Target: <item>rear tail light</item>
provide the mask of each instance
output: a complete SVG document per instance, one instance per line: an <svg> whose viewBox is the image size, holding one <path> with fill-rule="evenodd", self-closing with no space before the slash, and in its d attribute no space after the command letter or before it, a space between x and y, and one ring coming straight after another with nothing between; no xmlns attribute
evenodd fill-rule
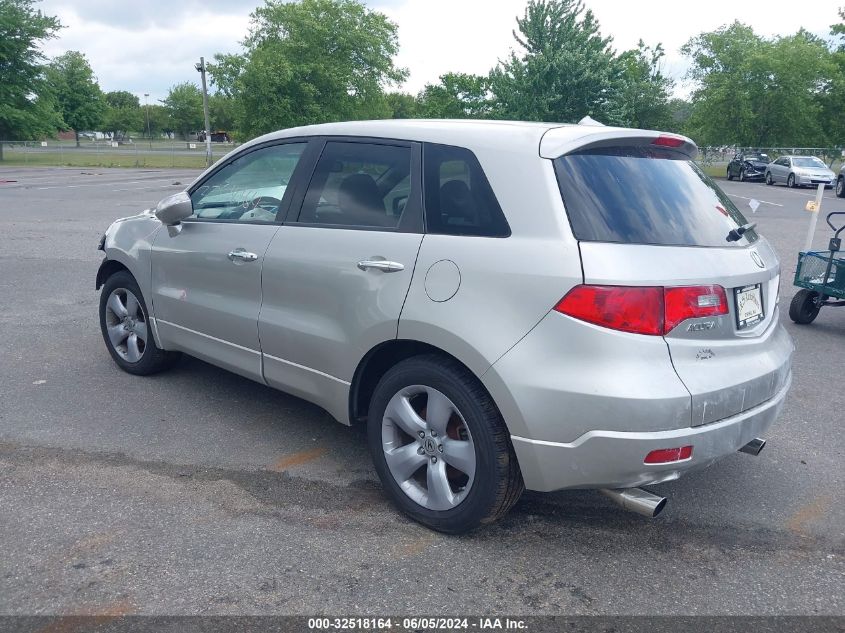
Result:
<svg viewBox="0 0 845 633"><path fill-rule="evenodd" d="M725 291L721 286L712 285L710 286L672 287L664 288L664 332L668 333L683 321L689 318L696 318L723 315L728 313L727 299Z"/></svg>
<svg viewBox="0 0 845 633"><path fill-rule="evenodd" d="M693 451L693 446L690 445L676 448L654 450L647 454L644 460L644 464L660 464L681 461L691 458Z"/></svg>
<svg viewBox="0 0 845 633"><path fill-rule="evenodd" d="M557 312L597 325L621 331L650 335L662 335L669 332L686 319L715 316L728 313L726 294L723 288L719 285L679 287L643 287L580 285L574 287L554 308Z"/></svg>
<svg viewBox="0 0 845 633"><path fill-rule="evenodd" d="M580 285L575 287L555 306L555 310L581 320L620 331L653 335L663 334L663 289L659 287L632 287Z"/></svg>

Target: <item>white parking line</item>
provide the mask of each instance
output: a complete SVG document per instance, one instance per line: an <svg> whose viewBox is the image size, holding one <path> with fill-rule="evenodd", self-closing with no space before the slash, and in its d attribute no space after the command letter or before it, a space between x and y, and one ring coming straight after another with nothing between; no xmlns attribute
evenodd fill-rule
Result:
<svg viewBox="0 0 845 633"><path fill-rule="evenodd" d="M122 184L141 184L145 186L149 186L154 183L172 183L179 178L170 177L165 179L152 179L146 180L124 181L99 182L74 185L56 185L37 187L38 190L61 189L72 188L95 187L107 188L110 186Z"/></svg>
<svg viewBox="0 0 845 633"><path fill-rule="evenodd" d="M174 185L169 185L148 186L138 187L132 187L126 188L112 189L113 192L133 191L148 190L159 190L163 188L176 186L177 187L181 187L184 185Z"/></svg>
<svg viewBox="0 0 845 633"><path fill-rule="evenodd" d="M766 204L778 207L783 207L784 205L757 199L761 204ZM746 200L751 200L754 198L751 198L734 194L728 193L729 196Z"/></svg>
<svg viewBox="0 0 845 633"><path fill-rule="evenodd" d="M797 195L804 198L811 199L815 199L816 195L816 188L811 189L797 190L786 187L778 187L776 191ZM839 199L834 195L823 195L823 199L834 200ZM830 191L826 189L825 192Z"/></svg>

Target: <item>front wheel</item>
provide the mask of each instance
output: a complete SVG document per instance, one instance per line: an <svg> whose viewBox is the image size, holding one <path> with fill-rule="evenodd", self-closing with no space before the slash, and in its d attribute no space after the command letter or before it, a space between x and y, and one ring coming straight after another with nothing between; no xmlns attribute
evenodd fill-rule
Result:
<svg viewBox="0 0 845 633"><path fill-rule="evenodd" d="M794 174L789 174L787 181L787 186L791 188L795 188L796 186L796 182Z"/></svg>
<svg viewBox="0 0 845 633"><path fill-rule="evenodd" d="M490 396L475 376L454 360L438 355L424 355L405 360L390 369L377 385L370 404L368 420L368 443L378 475L386 492L399 509L413 519L435 530L454 534L463 533L504 516L523 492L523 482L505 423Z"/></svg>
<svg viewBox="0 0 845 633"><path fill-rule="evenodd" d="M835 191L837 197L841 198L845 198L845 179L843 176L839 176L836 182Z"/></svg>
<svg viewBox="0 0 845 633"><path fill-rule="evenodd" d="M727 180L732 181L733 179L733 175L729 166L727 169L727 175L726 173Z"/></svg>
<svg viewBox="0 0 845 633"><path fill-rule="evenodd" d="M796 324L808 324L813 322L817 316L820 310L820 306L817 302L819 297L819 293L808 289L802 289L796 293L791 302L789 310L789 316Z"/></svg>
<svg viewBox="0 0 845 633"><path fill-rule="evenodd" d="M772 177L771 172L767 172L765 177L765 181L767 185L771 186L775 184Z"/></svg>
<svg viewBox="0 0 845 633"><path fill-rule="evenodd" d="M168 368L180 357L179 353L166 351L157 347L152 333L147 309L140 288L132 275L124 270L110 276L103 285L99 305L99 312L101 331L108 350L117 365L126 372L138 375L150 375Z"/></svg>
<svg viewBox="0 0 845 633"><path fill-rule="evenodd" d="M743 169L741 169L739 173L739 180L740 182L744 182L745 180L745 170Z"/></svg>

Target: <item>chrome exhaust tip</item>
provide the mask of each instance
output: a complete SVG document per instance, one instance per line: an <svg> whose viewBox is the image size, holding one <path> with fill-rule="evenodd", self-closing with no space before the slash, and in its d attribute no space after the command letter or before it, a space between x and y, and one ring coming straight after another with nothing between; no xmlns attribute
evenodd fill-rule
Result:
<svg viewBox="0 0 845 633"><path fill-rule="evenodd" d="M666 498L651 493L639 488L632 488L628 489L600 489L600 492L624 509L631 511L650 518L654 518L661 513L667 502Z"/></svg>
<svg viewBox="0 0 845 633"><path fill-rule="evenodd" d="M756 456L762 451L766 444L766 440L758 438L755 438L745 445L738 449L740 453L741 452Z"/></svg>

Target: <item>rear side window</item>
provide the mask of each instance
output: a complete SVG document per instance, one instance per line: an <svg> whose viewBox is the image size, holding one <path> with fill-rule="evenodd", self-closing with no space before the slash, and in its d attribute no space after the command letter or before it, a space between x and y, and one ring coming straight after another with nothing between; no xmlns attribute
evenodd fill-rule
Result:
<svg viewBox="0 0 845 633"><path fill-rule="evenodd" d="M473 153L465 148L427 143L424 147L424 188L426 227L427 233L495 237L506 237L511 234L508 224L485 175Z"/></svg>
<svg viewBox="0 0 845 633"><path fill-rule="evenodd" d="M726 239L730 231L747 223L746 219L724 192L690 160L681 153L650 147L626 147L588 150L562 156L554 161L558 182L574 235L578 240L639 244L716 247L741 246L758 239L753 230L746 231L742 240L730 242Z"/></svg>
<svg viewBox="0 0 845 633"><path fill-rule="evenodd" d="M321 155L308 188L298 221L303 223L355 227L373 227L394 228L398 225L410 193L411 147L347 142L328 142Z"/></svg>

